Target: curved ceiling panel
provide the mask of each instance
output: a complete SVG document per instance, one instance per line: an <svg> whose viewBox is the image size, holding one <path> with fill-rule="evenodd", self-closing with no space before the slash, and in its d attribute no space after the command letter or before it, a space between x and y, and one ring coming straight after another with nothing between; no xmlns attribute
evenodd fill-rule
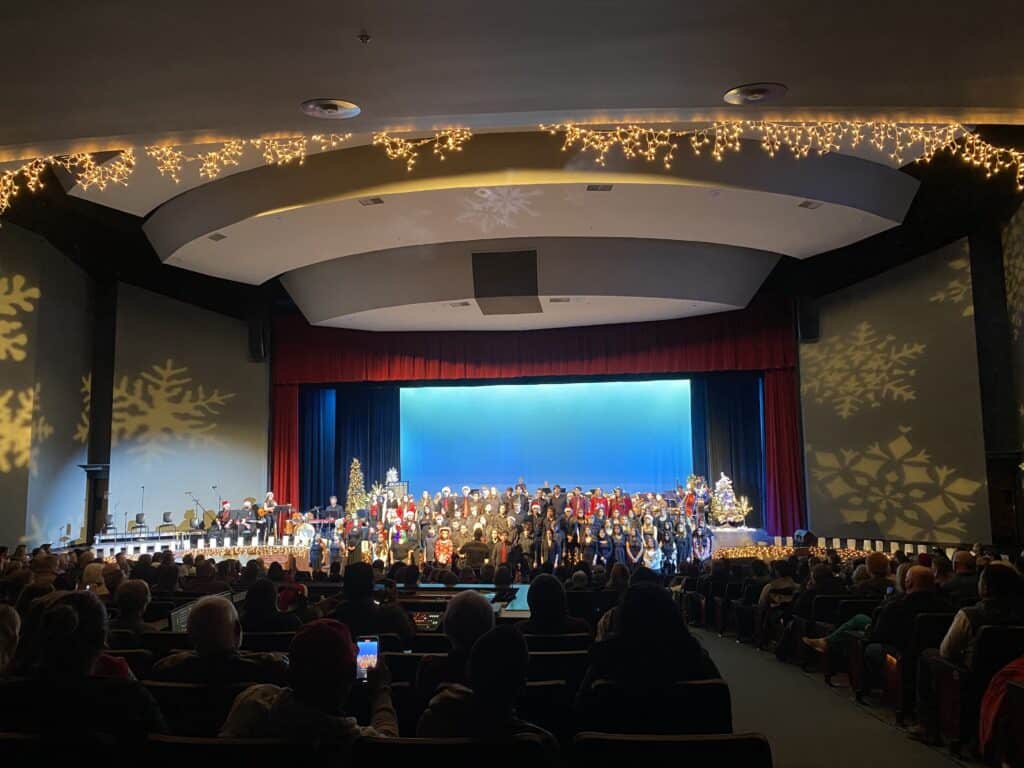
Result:
<svg viewBox="0 0 1024 768"><path fill-rule="evenodd" d="M601 324L672 318L745 307L779 258L775 253L710 244L610 238L513 238L418 246L348 256L294 270L281 280L309 323L370 330L505 330Z"/></svg>
<svg viewBox="0 0 1024 768"><path fill-rule="evenodd" d="M473 148L442 163L424 159L411 177L402 163L388 160L374 147L361 147L311 156L303 166L261 167L190 190L160 206L147 220L144 231L166 263L243 282L258 283L297 268L351 254L401 247L493 237L632 237L716 243L803 257L853 242L900 223L916 191L917 181L897 170L854 157L829 155L798 160L783 155L772 159L752 145L722 164L705 157L680 156L671 170L639 160L609 158L606 168L595 167L591 157L562 151L559 139L545 134L489 134L473 138ZM588 184L611 184L610 192L588 192Z"/></svg>

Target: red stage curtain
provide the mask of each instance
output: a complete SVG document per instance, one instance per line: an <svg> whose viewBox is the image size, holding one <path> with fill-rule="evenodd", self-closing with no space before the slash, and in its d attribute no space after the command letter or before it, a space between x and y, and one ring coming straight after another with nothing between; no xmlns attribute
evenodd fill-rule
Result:
<svg viewBox="0 0 1024 768"><path fill-rule="evenodd" d="M274 386L272 402L272 488L278 501L298 506L299 500L299 387L295 385ZM278 536L282 534L279 521Z"/></svg>
<svg viewBox="0 0 1024 768"><path fill-rule="evenodd" d="M766 479L765 528L774 535L788 536L803 525L803 465L799 424L798 379L794 368L765 370L764 377L765 462Z"/></svg>
<svg viewBox="0 0 1024 768"><path fill-rule="evenodd" d="M282 317L276 324L272 379L276 385L378 381L409 381L677 373L783 368L794 367L796 352L791 314L787 305L764 304L737 311L669 321L523 332L365 332L309 326L300 315Z"/></svg>
<svg viewBox="0 0 1024 768"><path fill-rule="evenodd" d="M305 384L401 381L476 380L552 377L695 373L740 370L765 370L766 472L766 527L775 535L789 535L802 518L802 464L795 385L796 344L791 307L788 302L756 301L744 310L666 321L521 332L366 332L310 326L299 314L277 318L274 329L272 475L276 495L283 502L298 503L299 487L298 386Z"/></svg>

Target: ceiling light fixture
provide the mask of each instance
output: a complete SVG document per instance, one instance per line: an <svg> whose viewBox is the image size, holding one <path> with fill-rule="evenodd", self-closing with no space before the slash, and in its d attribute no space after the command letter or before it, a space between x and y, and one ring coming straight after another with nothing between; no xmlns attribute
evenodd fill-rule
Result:
<svg viewBox="0 0 1024 768"><path fill-rule="evenodd" d="M728 104L740 106L758 106L779 101L786 95L788 89L784 84L771 82L760 82L741 85L727 91L723 96L723 100Z"/></svg>
<svg viewBox="0 0 1024 768"><path fill-rule="evenodd" d="M345 100L329 98L315 98L303 101L300 107L302 112L308 116L319 119L331 119L335 120L356 118L361 112L361 108L357 105Z"/></svg>

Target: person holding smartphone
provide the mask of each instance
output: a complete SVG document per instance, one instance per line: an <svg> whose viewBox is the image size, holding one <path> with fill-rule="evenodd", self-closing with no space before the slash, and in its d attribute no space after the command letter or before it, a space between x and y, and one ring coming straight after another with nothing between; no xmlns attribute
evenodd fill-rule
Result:
<svg viewBox="0 0 1024 768"><path fill-rule="evenodd" d="M347 626L333 619L320 619L303 626L295 635L290 648L289 688L270 685L254 685L238 695L220 733L223 738L247 738L266 737L292 740L306 744L317 741L347 747L363 736L398 736L398 723L390 692L390 674L378 655L379 645L376 637L360 637L358 646L354 642ZM366 727L343 713L355 685L367 685L370 722Z"/></svg>

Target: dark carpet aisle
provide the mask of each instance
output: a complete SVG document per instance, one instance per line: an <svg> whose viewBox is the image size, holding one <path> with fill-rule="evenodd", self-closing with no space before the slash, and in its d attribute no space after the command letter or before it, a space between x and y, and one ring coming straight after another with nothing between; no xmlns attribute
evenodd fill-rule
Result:
<svg viewBox="0 0 1024 768"><path fill-rule="evenodd" d="M775 768L821 768L863 768L867 765L877 768L892 766L923 768L977 765L956 760L944 749L932 748L913 741L900 729L882 719L885 715L855 704L848 689L826 687L820 674L803 673L796 665L778 663L772 654L755 650L749 645L736 643L734 639L698 629L694 633L709 651L731 690L735 733L751 731L765 734L771 743Z"/></svg>

